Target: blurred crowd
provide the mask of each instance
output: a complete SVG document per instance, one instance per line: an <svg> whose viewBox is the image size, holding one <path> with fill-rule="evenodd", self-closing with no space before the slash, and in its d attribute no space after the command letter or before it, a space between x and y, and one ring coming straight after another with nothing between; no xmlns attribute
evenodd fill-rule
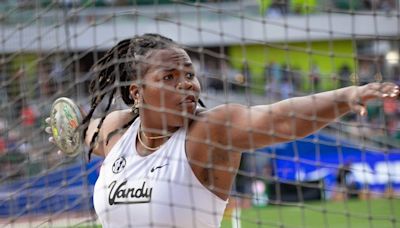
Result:
<svg viewBox="0 0 400 228"><path fill-rule="evenodd" d="M296 14L303 14L314 13L328 9L332 9L336 11L350 10L383 11L388 13L396 8L396 0L361 0L357 1L341 0L319 1L299 0L270 0L267 6L265 10L265 16L272 18L281 17L285 15Z"/></svg>
<svg viewBox="0 0 400 228"><path fill-rule="evenodd" d="M61 57L52 57L44 64L38 64L37 74L39 74L36 80L30 81L24 70L18 70L12 77L12 82L6 89L7 99L1 98L3 103L9 105L9 109L0 115L0 159L0 163L13 160L11 163L20 164L20 160L44 152L39 150L28 152L34 148L47 145L46 137L43 133L44 119L49 111L51 103L49 97L66 96L71 96L72 98L85 99L87 105L88 81L87 74L92 62L78 64L81 68L72 70L64 67ZM322 91L321 81L323 77L317 64L312 64L308 73L293 66L273 61L265 63L262 78L263 82L262 93L252 91L254 87L258 86L259 82L254 82L254 76L248 64L242 64L240 68L234 68L228 60L208 60L200 62L198 58L193 58L194 65L204 91L213 91L217 94L226 92L240 96L257 96L265 99L269 102L285 99L295 96L300 96L307 93ZM369 137L377 139L381 142L392 142L393 145L400 144L400 108L398 100L387 100L383 103L379 101L368 104L368 116L363 120L367 127L363 130L368 132ZM336 77L337 81L337 87L342 87L354 84L351 78L354 74L347 64L339 67ZM376 72L367 67L372 64L360 64L359 71L359 83L363 84L374 79ZM394 71L390 79L400 84L400 75L398 66ZM344 117L345 122L354 122L361 121L355 116L350 114ZM34 84L34 90L28 89L28 84ZM353 129L355 134L360 134L360 129ZM71 74L76 79L70 80ZM6 160L3 155L10 155ZM81 79L78 84L76 77ZM51 159L52 155L45 158ZM7 176L6 172L0 173Z"/></svg>

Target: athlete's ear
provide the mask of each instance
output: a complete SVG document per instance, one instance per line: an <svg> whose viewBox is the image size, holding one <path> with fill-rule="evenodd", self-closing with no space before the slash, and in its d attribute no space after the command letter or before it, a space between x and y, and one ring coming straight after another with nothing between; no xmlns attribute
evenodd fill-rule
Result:
<svg viewBox="0 0 400 228"><path fill-rule="evenodd" d="M130 94L133 100L134 99L136 100L139 99L139 88L137 84L132 83L129 88Z"/></svg>

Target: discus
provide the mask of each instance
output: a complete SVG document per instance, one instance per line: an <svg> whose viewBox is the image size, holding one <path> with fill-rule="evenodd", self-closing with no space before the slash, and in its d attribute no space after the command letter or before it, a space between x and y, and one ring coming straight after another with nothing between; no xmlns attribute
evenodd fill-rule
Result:
<svg viewBox="0 0 400 228"><path fill-rule="evenodd" d="M76 156L80 152L82 144L81 136L81 132L78 128L82 121L82 115L80 111L78 106L70 99L65 97L61 97L56 100L53 104L51 109L50 118L50 125L53 138L55 143L62 152L69 156Z"/></svg>

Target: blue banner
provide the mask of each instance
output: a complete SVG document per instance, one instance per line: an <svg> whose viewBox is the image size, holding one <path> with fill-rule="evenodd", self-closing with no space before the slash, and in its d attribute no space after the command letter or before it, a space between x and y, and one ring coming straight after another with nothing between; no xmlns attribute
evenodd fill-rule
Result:
<svg viewBox="0 0 400 228"><path fill-rule="evenodd" d="M8 184L4 184L0 186L0 217L18 216L27 215L55 213L74 211L87 211L92 210L93 206L92 198L93 188L98 176L98 170L102 161L100 158L94 158L91 162L86 164L82 161L71 165L65 166L61 168L39 176L19 180Z"/></svg>
<svg viewBox="0 0 400 228"><path fill-rule="evenodd" d="M321 134L317 134L289 143L281 144L261 150L270 154L274 154L275 159L271 162L275 168L274 172L280 180L287 181L308 181L320 179L324 179L325 184L328 189L336 185L339 168L344 166L348 166L351 179L359 188L363 188L376 193L382 193L387 190L389 186L396 191L400 191L400 149L395 149L384 151L373 150L364 148L361 145L357 145L344 141L338 141L338 139Z"/></svg>

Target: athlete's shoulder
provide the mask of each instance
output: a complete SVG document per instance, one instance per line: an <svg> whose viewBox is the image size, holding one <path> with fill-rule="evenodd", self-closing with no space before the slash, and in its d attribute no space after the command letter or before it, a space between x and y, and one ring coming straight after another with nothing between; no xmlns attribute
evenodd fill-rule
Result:
<svg viewBox="0 0 400 228"><path fill-rule="evenodd" d="M124 122L124 120L128 119L132 119L133 117L133 115L131 109L121 109L123 110L118 110L111 112L107 115L106 120L110 121L117 122L119 121Z"/></svg>
<svg viewBox="0 0 400 228"><path fill-rule="evenodd" d="M231 123L233 118L237 120L238 116L242 116L243 110L245 110L245 106L238 104L232 103L227 104L223 104L209 109L200 109L196 110L196 114L191 122L189 130L189 136L193 136L195 138L199 138L210 137L214 140L219 141L225 138L227 134L227 123Z"/></svg>
<svg viewBox="0 0 400 228"><path fill-rule="evenodd" d="M122 110L117 110L112 112L108 114L104 120L103 127L105 131L106 135L109 132L115 130L113 129L118 129L122 127L133 119L134 117L130 109L126 109Z"/></svg>
<svg viewBox="0 0 400 228"><path fill-rule="evenodd" d="M234 103L227 103L229 104L225 104L219 105L210 109L200 108L199 107L196 111L196 116L201 118L198 118L203 121L223 121L220 123L223 123L228 120L234 116L240 114L244 109L248 109L244 106L240 104Z"/></svg>

